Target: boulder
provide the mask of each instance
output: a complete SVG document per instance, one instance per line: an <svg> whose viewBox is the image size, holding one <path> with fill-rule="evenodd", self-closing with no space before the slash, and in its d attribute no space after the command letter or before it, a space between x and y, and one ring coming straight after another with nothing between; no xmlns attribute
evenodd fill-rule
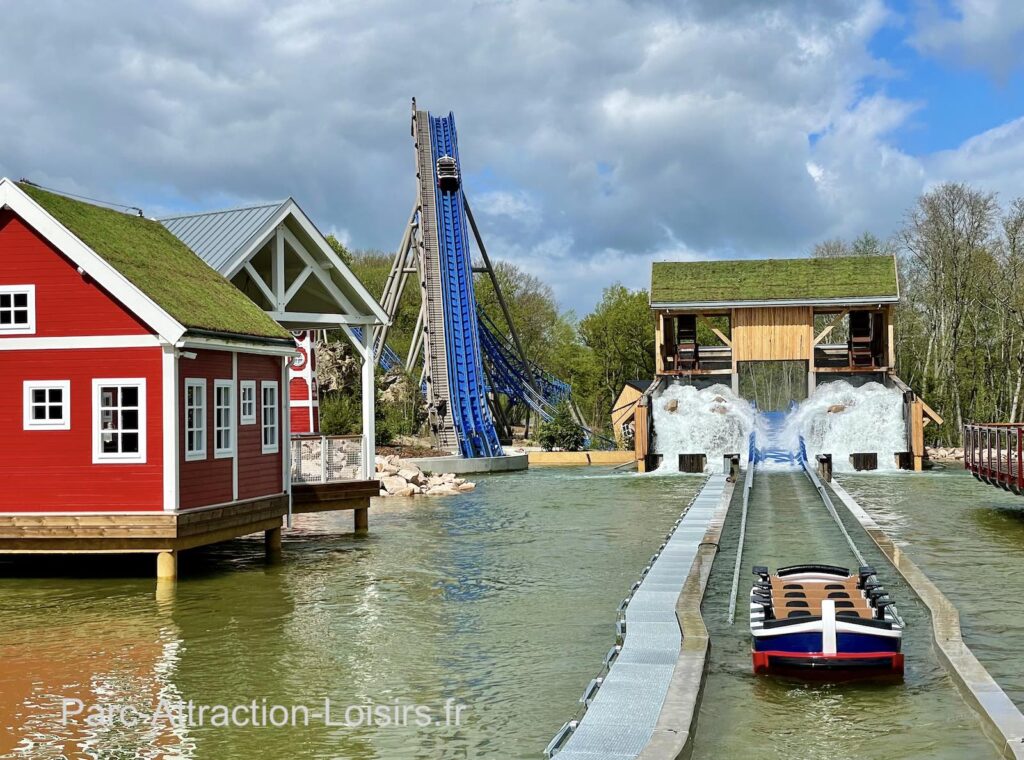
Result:
<svg viewBox="0 0 1024 760"><path fill-rule="evenodd" d="M381 478L381 483L384 489L386 489L388 493L394 495L400 490L405 489L408 485L405 479L395 475L388 475Z"/></svg>
<svg viewBox="0 0 1024 760"><path fill-rule="evenodd" d="M408 485L404 488L401 488L393 494L395 496L410 497L419 493L418 487L413 485Z"/></svg>
<svg viewBox="0 0 1024 760"><path fill-rule="evenodd" d="M720 395L716 395L712 400L716 403L723 404L727 403L727 399L723 397Z"/></svg>
<svg viewBox="0 0 1024 760"><path fill-rule="evenodd" d="M420 485L422 481L423 476L420 470L412 467L404 467L398 471L398 475L414 485Z"/></svg>
<svg viewBox="0 0 1024 760"><path fill-rule="evenodd" d="M471 491L475 489L475 483L471 482L464 482L457 487L460 492L466 492Z"/></svg>
<svg viewBox="0 0 1024 760"><path fill-rule="evenodd" d="M844 412L846 410L846 406L842 404L832 404L826 411L831 414Z"/></svg>
<svg viewBox="0 0 1024 760"><path fill-rule="evenodd" d="M432 475L427 478L425 486L431 487L444 484L446 482L443 476L436 475Z"/></svg>
<svg viewBox="0 0 1024 760"><path fill-rule="evenodd" d="M676 412L678 408L678 400L674 399L669 399L671 400L667 401L664 407L665 411L672 413Z"/></svg>

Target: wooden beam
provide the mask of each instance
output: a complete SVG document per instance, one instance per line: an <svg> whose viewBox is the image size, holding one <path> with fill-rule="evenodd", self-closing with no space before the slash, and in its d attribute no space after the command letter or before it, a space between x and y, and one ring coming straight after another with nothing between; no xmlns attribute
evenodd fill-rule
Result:
<svg viewBox="0 0 1024 760"><path fill-rule="evenodd" d="M284 306L286 307L294 297L305 282L313 273L313 269L307 265L299 274L295 279L284 295Z"/></svg>
<svg viewBox="0 0 1024 760"><path fill-rule="evenodd" d="M697 313L696 315L698 319L702 321L724 344L730 348L732 348L731 340L727 337L707 319L703 313Z"/></svg>
<svg viewBox="0 0 1024 760"><path fill-rule="evenodd" d="M665 374L665 357L664 334L664 314L660 312L655 315L656 325L655 323L656 365L656 374Z"/></svg>
<svg viewBox="0 0 1024 760"><path fill-rule="evenodd" d="M850 309L845 309L838 314L822 331L818 336L814 338L812 346L817 346L842 320L849 313Z"/></svg>
<svg viewBox="0 0 1024 760"><path fill-rule="evenodd" d="M246 271L262 293L267 299L271 306L275 306L277 302L276 297L273 291L266 283L262 277L248 261L243 264L244 271Z"/></svg>

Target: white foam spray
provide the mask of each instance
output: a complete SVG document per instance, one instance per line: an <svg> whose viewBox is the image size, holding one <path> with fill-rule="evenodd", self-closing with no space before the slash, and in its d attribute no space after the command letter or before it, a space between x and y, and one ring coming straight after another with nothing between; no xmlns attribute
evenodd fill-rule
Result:
<svg viewBox="0 0 1024 760"><path fill-rule="evenodd" d="M654 451L662 456L662 463L657 472L678 472L678 455L702 453L707 455L707 471L720 473L723 469L723 456L728 453L739 453L744 464L747 460L749 435L756 423L756 411L751 403L735 395L728 386L717 384L702 390L687 385L671 384L653 395L652 412L655 432Z"/></svg>
<svg viewBox="0 0 1024 760"><path fill-rule="evenodd" d="M878 470L897 470L895 453L907 449L902 393L874 381L855 388L848 381L840 380L819 385L811 396L800 404L788 417L784 439L793 440L798 433L804 437L809 459L820 453L831 454L835 472L853 471L849 458L852 453L878 453Z"/></svg>

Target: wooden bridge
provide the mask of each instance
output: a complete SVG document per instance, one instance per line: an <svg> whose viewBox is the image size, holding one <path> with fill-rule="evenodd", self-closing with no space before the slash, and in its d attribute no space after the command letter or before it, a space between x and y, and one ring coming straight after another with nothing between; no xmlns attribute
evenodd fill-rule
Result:
<svg viewBox="0 0 1024 760"><path fill-rule="evenodd" d="M1024 494L1024 423L993 423L989 424L967 424L964 428L964 456L965 468L972 472L976 478L992 485L998 486L1018 494Z"/></svg>

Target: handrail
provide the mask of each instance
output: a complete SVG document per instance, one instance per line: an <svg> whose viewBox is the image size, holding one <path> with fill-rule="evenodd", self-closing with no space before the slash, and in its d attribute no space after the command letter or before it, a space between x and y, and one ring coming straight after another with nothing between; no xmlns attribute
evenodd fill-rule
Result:
<svg viewBox="0 0 1024 760"><path fill-rule="evenodd" d="M741 571L747 519L750 495L754 480L755 456L756 449L755 438L756 432L751 432L749 439L748 467L745 475L739 538L729 602L728 617L728 623L730 627L734 623L738 594L739 582Z"/></svg>

